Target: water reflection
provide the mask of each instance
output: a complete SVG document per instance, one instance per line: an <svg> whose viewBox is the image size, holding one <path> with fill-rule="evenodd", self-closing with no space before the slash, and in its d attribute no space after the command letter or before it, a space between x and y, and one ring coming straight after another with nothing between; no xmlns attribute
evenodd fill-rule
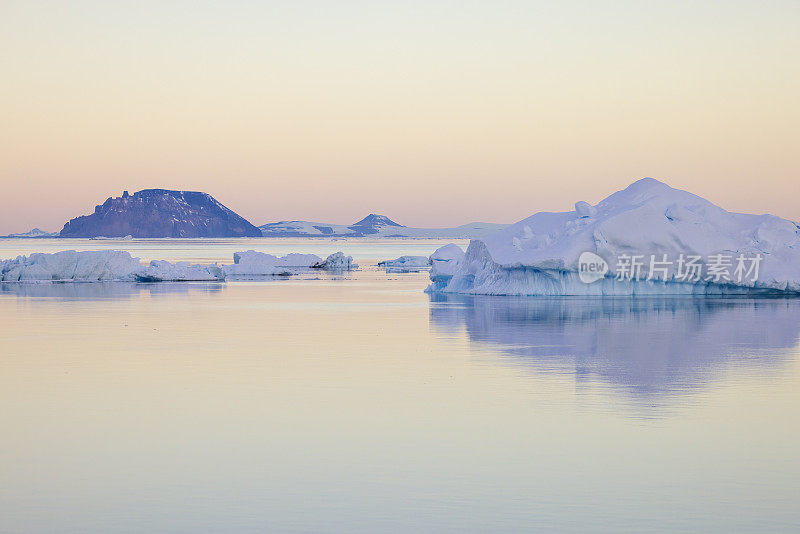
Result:
<svg viewBox="0 0 800 534"><path fill-rule="evenodd" d="M146 294L153 296L179 294L188 294L192 292L216 293L223 290L224 284L216 283L174 282L147 283L129 282L55 283L0 283L0 296L12 296L26 298L51 298L59 300L98 300L127 299Z"/></svg>
<svg viewBox="0 0 800 534"><path fill-rule="evenodd" d="M494 347L539 371L552 371L573 374L578 385L598 380L619 387L630 395L631 400L644 404L657 404L668 396L687 394L697 387L709 384L723 370L732 366L753 365L757 369L773 368L792 357L800 332L800 299L721 299L699 298L608 299L496 297L433 294L430 300L430 323L441 332L459 332L464 328L471 342Z"/></svg>

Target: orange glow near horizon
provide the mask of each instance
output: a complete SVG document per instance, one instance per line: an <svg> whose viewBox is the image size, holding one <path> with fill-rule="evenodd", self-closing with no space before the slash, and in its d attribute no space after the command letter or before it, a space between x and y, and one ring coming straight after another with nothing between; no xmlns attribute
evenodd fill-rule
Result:
<svg viewBox="0 0 800 534"><path fill-rule="evenodd" d="M205 191L255 224L291 218L349 224L374 211L409 226L454 226L471 221L513 222L540 210L563 211L582 199L593 203L647 175L707 198L727 209L800 219L794 193L798 184L800 95L800 5L796 2L610 3L488 2L342 2L242 3L145 2L127 5L98 2L8 2L0 6L0 111L0 179L2 183L1 235L37 227L58 231L68 218L90 213L104 198L151 187Z"/></svg>

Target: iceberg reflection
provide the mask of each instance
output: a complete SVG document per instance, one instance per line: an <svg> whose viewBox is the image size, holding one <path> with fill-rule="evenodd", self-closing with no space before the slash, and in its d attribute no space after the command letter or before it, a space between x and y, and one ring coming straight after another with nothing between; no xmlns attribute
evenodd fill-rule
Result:
<svg viewBox="0 0 800 534"><path fill-rule="evenodd" d="M730 366L774 367L791 358L800 334L800 299L640 298L503 297L431 294L430 321L435 330L455 333L465 329L470 342L495 348L540 371L551 371L572 374L578 384L599 380L628 392L634 402L655 403L669 395L680 395L707 384Z"/></svg>
<svg viewBox="0 0 800 534"><path fill-rule="evenodd" d="M102 300L131 298L144 294L155 296L166 294L187 294L191 292L205 292L212 293L222 291L224 284L215 283L171 282L148 283L111 281L113 282L82 282L10 283L0 283L0 296L6 295L27 298L52 298L64 300Z"/></svg>

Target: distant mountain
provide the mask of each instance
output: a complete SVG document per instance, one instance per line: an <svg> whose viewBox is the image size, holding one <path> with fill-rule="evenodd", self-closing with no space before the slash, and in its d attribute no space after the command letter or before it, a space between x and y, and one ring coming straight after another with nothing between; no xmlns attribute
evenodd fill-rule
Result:
<svg viewBox="0 0 800 534"><path fill-rule="evenodd" d="M492 232L506 227L508 225L488 223L471 223L453 228L416 228L404 226L393 221L384 215L371 214L359 221L350 225L342 225L304 221L283 221L265 224L259 227L265 237L398 237L421 238L440 238L465 239L482 237Z"/></svg>
<svg viewBox="0 0 800 534"><path fill-rule="evenodd" d="M159 238L163 237L184 238L213 237L262 237L259 229L206 193L200 192L157 189L145 189L130 195L125 191L121 197L109 198L101 205L96 206L93 214L75 218L66 223L60 233L60 237L120 237L130 235L136 238Z"/></svg>
<svg viewBox="0 0 800 534"><path fill-rule="evenodd" d="M404 226L395 222L383 215L369 214L368 216L353 224L350 228L354 229L358 232L365 234L373 234L378 233L382 230L389 227L405 228Z"/></svg>
<svg viewBox="0 0 800 534"><path fill-rule="evenodd" d="M2 237L13 238L50 238L59 237L59 232L47 232L42 230L38 228L35 228L27 232L10 234Z"/></svg>

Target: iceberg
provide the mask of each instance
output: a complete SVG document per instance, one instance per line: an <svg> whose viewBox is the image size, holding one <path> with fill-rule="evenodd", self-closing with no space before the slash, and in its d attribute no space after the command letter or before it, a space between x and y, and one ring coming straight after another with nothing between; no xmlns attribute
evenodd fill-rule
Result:
<svg viewBox="0 0 800 534"><path fill-rule="evenodd" d="M425 290L428 292L440 291L444 289L453 276L459 269L464 261L465 255L464 251L458 246L454 244L448 244L436 250L429 258L431 266L429 277L433 283Z"/></svg>
<svg viewBox="0 0 800 534"><path fill-rule="evenodd" d="M314 265L323 261L320 257L313 254L306 254L292 253L282 257L252 250L237 252L233 254L234 264L223 266L225 274L231 276L263 276L292 275L292 269L309 269Z"/></svg>
<svg viewBox="0 0 800 534"><path fill-rule="evenodd" d="M138 258L132 258L129 252L112 250L92 251L80 251L68 250L50 254L44 253L34 253L29 256L19 256L14 259L0 261L0 280L6 282L67 281L134 281L142 268Z"/></svg>
<svg viewBox="0 0 800 534"><path fill-rule="evenodd" d="M358 267L350 256L345 256L341 251L330 255L324 260L319 256L312 254L291 253L281 257L251 250L247 251L234 253L234 264L223 266L225 274L231 276L284 276L312 269L321 269L335 271L351 270Z"/></svg>
<svg viewBox="0 0 800 534"><path fill-rule="evenodd" d="M795 294L800 292L800 227L797 223L771 215L755 215L729 212L698 196L669 186L651 178L645 178L610 196L594 206L584 201L577 202L573 211L557 213L540 212L493 234L471 241L464 258L449 278L437 268L437 262L432 260L430 291L454 293L501 295L728 295Z"/></svg>
<svg viewBox="0 0 800 534"><path fill-rule="evenodd" d="M325 260L313 254L291 253L281 257L251 250L233 253L233 265L198 264L182 261L174 263L164 260L153 260L145 267L138 258L131 257L129 252L116 250L84 251L69 250L55 253L36 253L7 260L0 260L0 282L84 281L89 282L106 281L153 282L180 281L225 281L227 276L251 276L290 275L299 271L314 269L337 271L351 270L358 267L351 257L339 252L330 255Z"/></svg>
<svg viewBox="0 0 800 534"><path fill-rule="evenodd" d="M312 268L338 272L352 270L358 268L358 266L353 260L352 256L346 256L341 252L337 252L330 255L323 261L315 263L310 267Z"/></svg>
<svg viewBox="0 0 800 534"><path fill-rule="evenodd" d="M152 260L149 266L136 274L136 280L142 282L187 281L225 281L225 271L215 264L206 265L194 264L184 261L174 263L164 260Z"/></svg>
<svg viewBox="0 0 800 534"><path fill-rule="evenodd" d="M431 265L429 258L424 256L402 256L392 260L384 260L378 263L378 266L385 268L386 272L402 273L417 272L430 269Z"/></svg>

